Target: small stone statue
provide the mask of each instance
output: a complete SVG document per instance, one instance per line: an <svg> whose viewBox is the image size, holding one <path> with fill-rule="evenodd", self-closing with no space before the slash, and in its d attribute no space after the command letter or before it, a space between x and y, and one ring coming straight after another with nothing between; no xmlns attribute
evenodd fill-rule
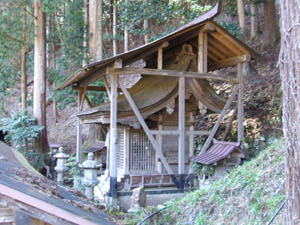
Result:
<svg viewBox="0 0 300 225"><path fill-rule="evenodd" d="M59 152L55 155L53 156L57 159L57 163L55 169L57 173L57 182L59 183L63 183L64 181L63 173L68 170L68 167L66 165L66 161L69 156L69 155L63 152L63 147L59 147Z"/></svg>
<svg viewBox="0 0 300 225"><path fill-rule="evenodd" d="M146 205L146 194L144 190L144 187L138 187L133 190L133 193L130 199L130 207L129 212L134 212L140 208L141 207L145 207Z"/></svg>
<svg viewBox="0 0 300 225"><path fill-rule="evenodd" d="M83 178L83 184L85 187L85 194L88 199L93 200L94 198L94 188L99 182L97 178L97 172L100 168L102 165L102 164L96 161L93 153L88 153L87 160L80 164L79 165L83 170L84 177Z"/></svg>

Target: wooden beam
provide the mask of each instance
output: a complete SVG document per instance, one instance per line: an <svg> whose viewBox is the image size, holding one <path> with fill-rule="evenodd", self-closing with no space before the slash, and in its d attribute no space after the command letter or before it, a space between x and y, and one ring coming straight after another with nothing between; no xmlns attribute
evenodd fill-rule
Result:
<svg viewBox="0 0 300 225"><path fill-rule="evenodd" d="M236 85L233 89L232 93L230 97L227 101L225 106L220 115L210 134L201 150L200 154L203 154L208 148L219 127L221 122L225 115L228 109L236 96L237 93L239 88L239 85Z"/></svg>
<svg viewBox="0 0 300 225"><path fill-rule="evenodd" d="M159 113L158 124L159 122L158 127L158 132L159 132L156 136L157 141L159 146L160 146L160 149L162 149L163 143L163 137L161 133L163 130L163 114L161 113ZM157 172L161 173L163 172L162 168L162 164L160 160L159 161L159 157L158 154L155 154L156 168ZM152 131L151 132L153 135Z"/></svg>
<svg viewBox="0 0 300 225"><path fill-rule="evenodd" d="M178 150L178 174L183 175L185 171L184 165L185 163L185 116L185 79L184 77L180 77L179 80L179 98L178 102L179 106L178 119L178 126L179 136L178 141L179 145Z"/></svg>
<svg viewBox="0 0 300 225"><path fill-rule="evenodd" d="M122 68L123 66L122 59L116 59L113 66L115 68Z"/></svg>
<svg viewBox="0 0 300 225"><path fill-rule="evenodd" d="M239 63L237 66L238 72L238 77L241 81L239 85L238 103L238 142L243 141L244 135L244 129L243 124L244 116L243 99L244 86L243 77L243 63Z"/></svg>
<svg viewBox="0 0 300 225"><path fill-rule="evenodd" d="M214 25L215 24L213 24L209 22L208 22L204 25L203 29L200 30L203 32L208 33L216 31L216 29Z"/></svg>
<svg viewBox="0 0 300 225"><path fill-rule="evenodd" d="M206 73L207 71L207 55L208 51L207 40L207 33L205 33L202 31L200 31L198 35L198 72L201 73Z"/></svg>
<svg viewBox="0 0 300 225"><path fill-rule="evenodd" d="M178 77L193 78L203 79L214 80L218 80L233 83L239 83L239 79L235 78L232 78L228 76L218 74L208 73L187 72L185 71L165 70L152 69L148 68L139 68L129 67L125 67L121 69L108 68L107 70L107 74L124 74L122 75L129 74L140 74L147 75L168 76Z"/></svg>
<svg viewBox="0 0 300 225"><path fill-rule="evenodd" d="M76 163L80 163L81 162L82 152L82 125L79 118L77 116L77 129L76 146ZM81 99L82 97L83 90L79 90L78 93L78 112L80 112Z"/></svg>
<svg viewBox="0 0 300 225"><path fill-rule="evenodd" d="M224 134L222 138L222 141L225 141L226 138L232 125L232 123L235 117L237 110L237 105L234 109L234 110L229 120L225 130Z"/></svg>
<svg viewBox="0 0 300 225"><path fill-rule="evenodd" d="M224 29L224 28L218 26L218 25L216 26L215 27L217 32L216 33L220 33L223 37L227 39L227 43L229 41L231 43L230 48L234 47L235 48L236 48L241 52L245 54L247 54L249 51L245 48L239 43L238 42L238 41L229 36L229 35ZM215 34L215 33L211 33L214 34Z"/></svg>
<svg viewBox="0 0 300 225"><path fill-rule="evenodd" d="M234 55L228 47L224 45L216 39L215 39L212 37L208 39L208 42L209 46L213 46L217 48L225 57L232 57Z"/></svg>
<svg viewBox="0 0 300 225"><path fill-rule="evenodd" d="M106 80L106 76L102 76L103 84L104 82L105 89L109 98L110 100L111 98L111 94L107 79Z"/></svg>
<svg viewBox="0 0 300 225"><path fill-rule="evenodd" d="M124 127L124 164L125 166L124 170L124 174L129 174L129 165L130 161L129 146L130 146L129 139L130 141L129 132L130 128L126 127L125 129Z"/></svg>
<svg viewBox="0 0 300 225"><path fill-rule="evenodd" d="M221 53L219 49L212 48L214 47L210 45L208 48L208 51L213 54L219 58L220 59L216 61L224 60L222 59L226 58L226 54L225 56L222 52Z"/></svg>
<svg viewBox="0 0 300 225"><path fill-rule="evenodd" d="M161 70L163 67L163 49L161 48L159 48L158 51L157 65L157 69Z"/></svg>
<svg viewBox="0 0 300 225"><path fill-rule="evenodd" d="M111 93L110 114L110 135L109 162L110 184L110 193L112 198L115 199L117 196L117 144L118 140L117 119L117 95L118 79L118 75L111 75Z"/></svg>
<svg viewBox="0 0 300 225"><path fill-rule="evenodd" d="M83 90L81 98L80 111L82 111L84 102L85 97L84 99L84 95L85 96L87 91L87 87L86 86Z"/></svg>
<svg viewBox="0 0 300 225"><path fill-rule="evenodd" d="M174 174L172 169L168 163L166 159L162 153L161 148L158 144L156 140L155 140L148 127L137 107L132 98L127 90L121 82L119 82L119 84L128 102L135 114L138 120L145 132L147 136L161 160L168 173L172 175L173 174Z"/></svg>
<svg viewBox="0 0 300 225"><path fill-rule="evenodd" d="M249 55L240 55L242 56L238 56L222 60L219 61L214 64L211 65L209 69L212 70L214 70L226 67L233 66L237 65L238 63L249 62L251 60L251 56Z"/></svg>
<svg viewBox="0 0 300 225"><path fill-rule="evenodd" d="M151 134L156 135L160 135L175 136L179 135L179 131L177 130L150 130ZM187 135L192 135L196 136L194 135L206 136L210 135L210 131L201 130L197 130L189 131L191 130L186 130L185 133Z"/></svg>
<svg viewBox="0 0 300 225"><path fill-rule="evenodd" d="M103 92L107 92L106 87L94 86L87 86L87 91L96 91ZM74 86L72 86L72 89L75 90L84 90L84 87ZM122 92L120 88L119 89L118 87L117 92ZM108 87L109 89L109 86Z"/></svg>
<svg viewBox="0 0 300 225"><path fill-rule="evenodd" d="M189 126L189 130L191 134L189 134L189 158L192 158L194 155L194 135L192 134L194 130L194 125L193 125L195 121L194 118L193 112L190 112L189 119L190 124L193 124Z"/></svg>
<svg viewBox="0 0 300 225"><path fill-rule="evenodd" d="M157 64L157 69L161 70L163 67L163 48L168 47L169 43L168 45L168 42L164 42L158 49Z"/></svg>
<svg viewBox="0 0 300 225"><path fill-rule="evenodd" d="M209 34L215 38L215 39L224 44L235 54L238 55L245 54L245 52L240 49L239 46L241 44L236 44L232 42L234 40L231 38L229 38L222 33L222 34L218 32L213 32L215 33L211 33ZM218 28L217 31L219 31Z"/></svg>
<svg viewBox="0 0 300 225"><path fill-rule="evenodd" d="M94 107L93 106L93 105L89 98L87 94L86 95L85 93L84 98L87 102L90 108Z"/></svg>

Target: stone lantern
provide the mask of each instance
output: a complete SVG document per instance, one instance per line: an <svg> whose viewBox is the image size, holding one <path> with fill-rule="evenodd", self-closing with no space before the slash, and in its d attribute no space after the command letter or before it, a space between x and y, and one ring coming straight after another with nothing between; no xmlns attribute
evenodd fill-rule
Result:
<svg viewBox="0 0 300 225"><path fill-rule="evenodd" d="M94 188L99 182L97 178L97 172L100 168L102 165L102 164L96 161L93 153L88 153L87 160L85 160L82 164L78 165L83 169L83 184L85 187L85 193L86 197L90 200L93 200L94 198Z"/></svg>
<svg viewBox="0 0 300 225"><path fill-rule="evenodd" d="M69 156L69 155L63 152L63 147L59 147L59 151L55 156L56 160L57 158L57 163L55 169L57 173L57 181L58 183L62 183L64 182L63 173L69 168L66 165L66 161Z"/></svg>

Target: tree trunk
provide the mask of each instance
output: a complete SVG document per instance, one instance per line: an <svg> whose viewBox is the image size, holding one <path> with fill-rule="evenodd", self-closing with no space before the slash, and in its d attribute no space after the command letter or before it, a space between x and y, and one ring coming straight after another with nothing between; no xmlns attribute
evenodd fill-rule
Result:
<svg viewBox="0 0 300 225"><path fill-rule="evenodd" d="M300 124L299 120L300 116L300 67L300 45L299 47L300 39L300 4L299 0L291 0L289 1L280 1L281 14L282 18L281 37L281 50L279 64L280 62L280 70L282 82L283 98L283 127L286 145L286 188L287 196L286 219L286 225L296 225L300 224L300 145Z"/></svg>
<svg viewBox="0 0 300 225"><path fill-rule="evenodd" d="M103 12L103 1L101 0L89 0L89 30L90 34L89 45L90 56L91 56L93 62L101 60L103 60L103 26L102 22ZM97 125L91 124L89 126L89 131L87 141L84 146L89 146L95 143L96 140L102 140L101 134L101 125Z"/></svg>
<svg viewBox="0 0 300 225"><path fill-rule="evenodd" d="M46 124L46 55L45 20L45 16L42 10L42 7L39 0L35 0L34 4L35 26L34 54L34 89L33 112L33 116L37 119L38 125L43 126L44 128L36 142L36 150L41 153L46 153L48 150L47 129Z"/></svg>
<svg viewBox="0 0 300 225"><path fill-rule="evenodd" d="M117 55L117 28L116 30L117 26L117 0L113 0L113 54L114 56Z"/></svg>
<svg viewBox="0 0 300 225"><path fill-rule="evenodd" d="M102 0L89 0L89 31L90 35L89 44L89 51L93 62L104 59L103 58L103 53L102 48L103 50L102 44L103 46L102 35Z"/></svg>
<svg viewBox="0 0 300 225"><path fill-rule="evenodd" d="M51 36L51 39L48 44L48 64L51 69L56 70L56 53L57 45L56 47L55 24L55 16L54 14L48 17L48 36ZM51 79L52 81L47 80L49 91L52 84L52 94L51 92L52 98L52 106L55 124L56 123L58 122L59 113L58 115L57 103L56 101L54 92L56 88L56 81Z"/></svg>
<svg viewBox="0 0 300 225"><path fill-rule="evenodd" d="M251 40L256 40L259 33L259 28L258 17L258 13L257 4L253 3L250 4L251 16Z"/></svg>
<svg viewBox="0 0 300 225"><path fill-rule="evenodd" d="M22 95L21 93L22 99L22 110L25 111L26 111L27 107L27 77L26 64L27 48L26 43L27 45L26 24L26 13L24 10L23 21L23 33L22 38L23 40L22 45L21 64L22 77L21 80L21 85Z"/></svg>
<svg viewBox="0 0 300 225"><path fill-rule="evenodd" d="M84 53L82 65L84 67L88 62L87 63L88 57L88 47L87 38L89 31L89 0L85 0L84 3L84 25L83 48Z"/></svg>
<svg viewBox="0 0 300 225"><path fill-rule="evenodd" d="M98 10L99 14L98 19L99 23L98 28L99 28L99 32L97 33L98 37L98 43L97 56L96 54L97 60L103 60L103 21L103 1L101 0L99 0Z"/></svg>
<svg viewBox="0 0 300 225"><path fill-rule="evenodd" d="M275 0L265 0L264 5L264 27L263 38L264 42L263 46L266 50L266 48L274 47L277 43L278 39L279 39L277 22L275 4Z"/></svg>
<svg viewBox="0 0 300 225"><path fill-rule="evenodd" d="M128 26L126 23L124 30L124 52L127 52L129 49L128 34ZM126 9L126 16L128 16L127 11ZM125 0L126 4L127 4L127 2L129 1Z"/></svg>
<svg viewBox="0 0 300 225"><path fill-rule="evenodd" d="M148 21L147 19L144 19L143 29L146 31L148 31L149 26ZM149 35L147 32L144 37L144 42L146 45L149 41ZM144 4L147 5L147 0L144 0Z"/></svg>
<svg viewBox="0 0 300 225"><path fill-rule="evenodd" d="M245 20L245 16L244 5L243 0L237 0L238 11L239 23L242 33L243 40L247 39L246 38L246 31Z"/></svg>

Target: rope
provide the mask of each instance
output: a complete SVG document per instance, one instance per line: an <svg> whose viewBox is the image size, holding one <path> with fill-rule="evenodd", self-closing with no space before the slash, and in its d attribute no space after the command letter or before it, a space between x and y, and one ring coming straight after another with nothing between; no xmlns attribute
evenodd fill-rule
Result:
<svg viewBox="0 0 300 225"><path fill-rule="evenodd" d="M163 207L165 208L160 209L157 211L151 214L145 218L139 223L136 225L141 225L149 219L155 215L166 209L168 207Z"/></svg>
<svg viewBox="0 0 300 225"><path fill-rule="evenodd" d="M273 216L269 221L267 224L268 225L270 225L274 220L280 212L284 206L287 200L286 198L282 203L279 208Z"/></svg>

